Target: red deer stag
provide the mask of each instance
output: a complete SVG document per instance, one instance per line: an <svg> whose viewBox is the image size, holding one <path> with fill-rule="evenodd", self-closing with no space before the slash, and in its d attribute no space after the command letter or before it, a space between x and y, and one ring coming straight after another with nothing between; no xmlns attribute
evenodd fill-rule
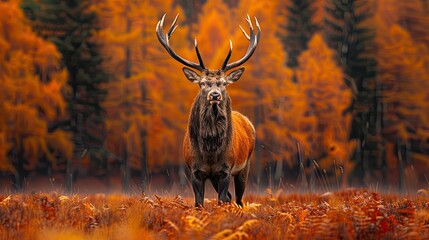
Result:
<svg viewBox="0 0 429 240"><path fill-rule="evenodd" d="M232 197L228 189L231 177L234 177L236 203L242 206L242 197L245 189L249 171L249 159L253 151L255 143L255 130L248 118L231 109L231 100L226 90L228 85L237 81L244 72L244 67L239 68L226 75L226 72L243 64L251 57L255 50L259 41L261 32L259 24L256 18L255 19L258 30L255 34L249 15L246 19L250 27L250 36L240 27L243 33L250 43L246 53L242 58L232 63L228 63L232 53L232 44L230 40L230 48L221 68L217 70L210 70L205 67L197 45L197 41L195 39L195 50L200 64L192 62L181 57L173 51L169 44L169 40L176 27L177 15L167 33L162 32L165 16L157 24L156 30L157 36L161 44L174 59L186 66L202 72L199 74L186 67L182 69L187 79L192 82L199 85L200 90L193 103L189 118L188 128L185 136L183 145L184 159L191 172L192 185L195 196L195 207L203 206L205 186L205 182L208 178L218 194L219 203L229 203Z"/></svg>

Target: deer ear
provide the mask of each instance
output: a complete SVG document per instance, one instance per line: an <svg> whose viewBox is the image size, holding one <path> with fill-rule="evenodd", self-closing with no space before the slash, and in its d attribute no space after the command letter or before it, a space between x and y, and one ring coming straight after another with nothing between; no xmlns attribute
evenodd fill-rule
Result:
<svg viewBox="0 0 429 240"><path fill-rule="evenodd" d="M182 70L184 73L187 79L193 83L198 83L200 79L200 75L194 71L186 67L183 67Z"/></svg>
<svg viewBox="0 0 429 240"><path fill-rule="evenodd" d="M243 67L241 68L240 68L231 72L231 73L227 75L227 82L230 84L237 81L241 76L244 72L245 68Z"/></svg>

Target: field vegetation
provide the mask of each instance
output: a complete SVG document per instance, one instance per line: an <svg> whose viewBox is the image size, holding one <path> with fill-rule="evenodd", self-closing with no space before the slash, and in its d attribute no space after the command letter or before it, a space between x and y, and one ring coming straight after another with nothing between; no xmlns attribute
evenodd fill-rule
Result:
<svg viewBox="0 0 429 240"><path fill-rule="evenodd" d="M179 196L145 196L113 194L71 195L61 195L55 192L47 194L41 193L6 195L0 195L0 221L1 239L393 239L427 239L429 235L429 198L427 190L421 190L415 195L411 196L379 193L366 190L352 189L336 192L328 192L321 194L282 194L281 190L276 192L267 189L265 195L247 195L244 206L240 207L233 203L219 206L215 199L206 199L204 208L193 208L193 199Z"/></svg>

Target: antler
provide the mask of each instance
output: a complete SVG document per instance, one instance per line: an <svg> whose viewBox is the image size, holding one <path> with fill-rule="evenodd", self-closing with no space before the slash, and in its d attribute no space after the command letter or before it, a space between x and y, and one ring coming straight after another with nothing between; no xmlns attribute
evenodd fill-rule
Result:
<svg viewBox="0 0 429 240"><path fill-rule="evenodd" d="M169 44L169 40L172 34L176 29L178 26L176 24L179 14L177 14L170 28L165 36L163 30L163 26L166 14L164 14L160 21L158 21L156 28L157 37L160 42L171 56L176 60L185 65L192 68L202 71L206 69L205 67L199 51L198 48L197 40L195 38L195 48L196 52L199 62L199 64L192 62L181 57L173 51Z"/></svg>
<svg viewBox="0 0 429 240"><path fill-rule="evenodd" d="M255 35L252 23L250 18L248 14L246 20L247 21L250 27L250 37L241 26L239 26L241 30L250 43L246 53L242 58L237 61L228 64L229 59L230 59L232 52L232 41L230 41L230 49L226 58L222 66L221 70L225 72L231 69L241 65L244 63L251 57L254 52L256 48L260 38L261 30L260 26L256 17L255 18L256 25L258 29L258 31L256 35Z"/></svg>

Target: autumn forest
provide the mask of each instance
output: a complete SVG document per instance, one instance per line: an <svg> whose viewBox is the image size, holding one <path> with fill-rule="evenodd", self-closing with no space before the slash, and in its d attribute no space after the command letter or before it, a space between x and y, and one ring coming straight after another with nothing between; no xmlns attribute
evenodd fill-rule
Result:
<svg viewBox="0 0 429 240"><path fill-rule="evenodd" d="M8 0L0 2L0 184L2 191L61 189L68 192L89 190L134 192L178 188L189 185L188 171L183 163L182 144L192 102L199 90L197 85L190 83L182 73L182 65L171 58L158 42L155 30L158 20L166 13L166 27L179 12L179 25L169 43L181 56L197 62L194 47L195 37L207 67L218 69L229 51L230 39L235 47L231 59L237 59L244 55L249 43L240 30L239 25L247 28L246 16L257 17L262 30L261 40L252 58L244 64L246 70L241 80L228 87L234 109L249 117L257 132L256 148L252 157L249 191L270 187L293 191L333 190L348 187L365 187L410 193L428 186L429 148L429 0L304 0L272 1L242 0L136 0L132 1L110 0L71 1L47 0Z"/></svg>

